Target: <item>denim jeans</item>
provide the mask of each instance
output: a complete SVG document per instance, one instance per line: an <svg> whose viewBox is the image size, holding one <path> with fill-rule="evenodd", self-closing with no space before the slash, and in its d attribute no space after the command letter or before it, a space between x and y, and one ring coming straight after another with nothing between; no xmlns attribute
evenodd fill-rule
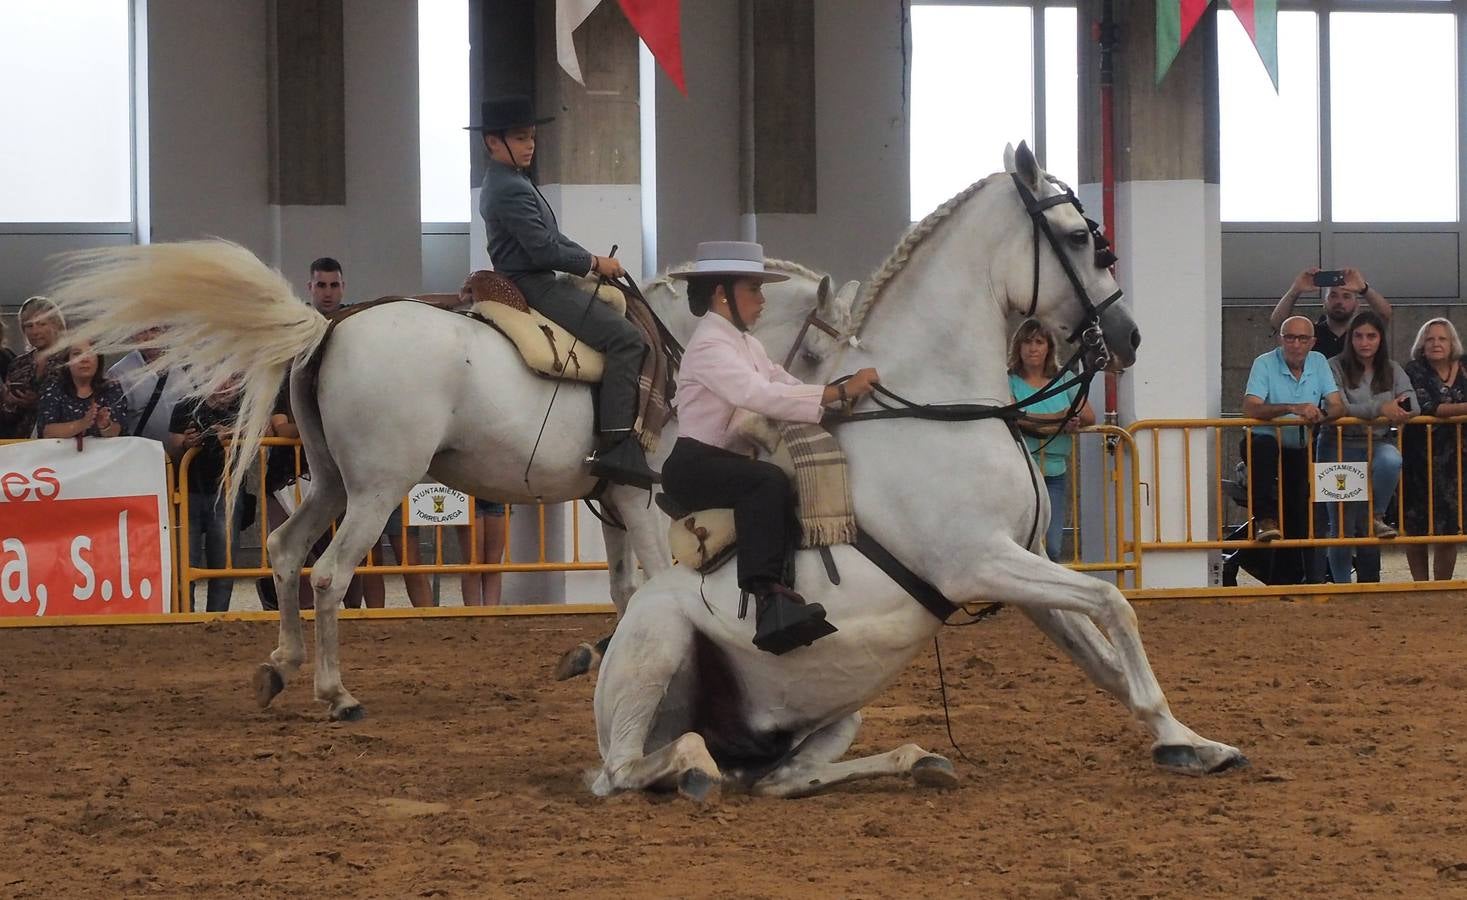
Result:
<svg viewBox="0 0 1467 900"><path fill-rule="evenodd" d="M1329 537L1364 537L1373 535L1366 513L1372 505L1377 518L1387 511L1396 490L1402 466L1402 457L1395 444L1382 440L1374 443L1370 468L1371 502L1326 503ZM1351 553L1359 582L1380 582L1380 555L1378 546L1333 546L1328 548L1327 554L1332 580L1337 584L1349 583L1351 579ZM1362 445L1346 443L1341 452L1332 433L1326 431L1320 438L1316 458L1321 464L1336 460L1361 461L1366 460L1366 448ZM1344 508L1344 533L1341 532L1341 507Z"/></svg>
<svg viewBox="0 0 1467 900"><path fill-rule="evenodd" d="M1050 519L1045 535L1045 545L1047 554L1051 560L1059 562L1062 552L1064 526L1069 510L1069 476L1067 472L1055 476L1045 475L1044 479L1050 502Z"/></svg>
<svg viewBox="0 0 1467 900"><path fill-rule="evenodd" d="M238 529L227 527L223 495L189 493L189 519L190 565L215 569L225 568L227 559L226 551L237 551ZM234 580L227 578L214 578L207 581L206 598L206 612L221 612L229 609ZM196 610L193 594L194 583L190 583L190 611ZM236 515L242 512L237 503Z"/></svg>

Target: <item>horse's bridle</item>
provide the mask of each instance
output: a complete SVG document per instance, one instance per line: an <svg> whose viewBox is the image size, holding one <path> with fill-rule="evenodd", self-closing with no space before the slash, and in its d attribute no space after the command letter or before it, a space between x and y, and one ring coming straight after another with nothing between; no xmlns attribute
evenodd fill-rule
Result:
<svg viewBox="0 0 1467 900"><path fill-rule="evenodd" d="M1118 261L1098 223L1085 216L1082 204L1067 185L1052 176L1046 178L1062 192L1043 200L1037 199L1017 173L1010 173L1018 194L1032 220L1034 228L1031 302L1025 316L1032 317L1036 311L1039 297L1040 255L1040 234L1047 239L1086 314L1079 326L1068 338L1069 343L1081 342L1082 349L1100 358L1094 361L1087 360L1093 370L1103 370L1109 363L1109 353L1105 346L1099 320L1103 313L1124 295L1119 288L1097 305L1093 302L1043 212L1053 207L1066 204L1072 205L1086 222L1093 240L1096 268L1109 269Z"/></svg>
<svg viewBox="0 0 1467 900"><path fill-rule="evenodd" d="M796 356L801 349L809 329L813 327L824 333L837 342L847 341L853 347L859 346L859 341L853 336L844 336L833 326L821 319L818 313L818 309L812 309L806 317L789 350L783 362L783 367L787 372L791 367Z"/></svg>

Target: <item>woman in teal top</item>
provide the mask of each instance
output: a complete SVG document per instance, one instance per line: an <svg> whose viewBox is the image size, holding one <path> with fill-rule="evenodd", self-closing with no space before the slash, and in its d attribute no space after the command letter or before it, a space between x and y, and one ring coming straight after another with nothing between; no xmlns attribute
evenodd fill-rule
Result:
<svg viewBox="0 0 1467 900"><path fill-rule="evenodd" d="M1035 458L1046 485L1051 507L1050 519L1045 538L1046 551L1052 560L1058 561L1061 554L1064 524L1069 506L1069 479L1068 466L1073 440L1068 433L1096 423L1096 416L1088 400L1081 404L1075 418L1062 422L1080 387L1073 375L1067 375L1069 381L1064 391L1025 408L1026 417L1018 423L1030 452ZM1013 336L1008 361L1011 390L1016 401L1023 401L1046 386L1059 371L1053 337L1043 324L1032 318L1022 323ZM1059 428L1065 433L1054 436Z"/></svg>

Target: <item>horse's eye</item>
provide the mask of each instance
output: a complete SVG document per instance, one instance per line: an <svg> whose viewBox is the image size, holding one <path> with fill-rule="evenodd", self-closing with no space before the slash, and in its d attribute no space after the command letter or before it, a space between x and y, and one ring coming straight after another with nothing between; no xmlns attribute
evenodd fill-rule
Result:
<svg viewBox="0 0 1467 900"><path fill-rule="evenodd" d="M1085 229L1077 229L1070 232L1067 236L1070 243L1076 247L1083 247L1087 245L1089 237L1089 231Z"/></svg>

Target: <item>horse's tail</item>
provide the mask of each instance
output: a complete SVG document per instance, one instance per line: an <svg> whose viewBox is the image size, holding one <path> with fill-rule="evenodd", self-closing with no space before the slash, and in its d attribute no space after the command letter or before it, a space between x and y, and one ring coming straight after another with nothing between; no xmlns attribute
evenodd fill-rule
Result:
<svg viewBox="0 0 1467 900"><path fill-rule="evenodd" d="M99 354L138 349L162 351L149 370L168 369L185 382L190 397L208 396L238 378L241 400L234 440L226 446L226 496L232 503L267 429L277 393L293 362L307 358L319 345L327 332L327 319L296 296L287 280L243 247L220 239L79 251L62 256L62 274L50 296L75 325L64 343L90 342ZM160 334L140 338L141 332L161 327Z"/></svg>

